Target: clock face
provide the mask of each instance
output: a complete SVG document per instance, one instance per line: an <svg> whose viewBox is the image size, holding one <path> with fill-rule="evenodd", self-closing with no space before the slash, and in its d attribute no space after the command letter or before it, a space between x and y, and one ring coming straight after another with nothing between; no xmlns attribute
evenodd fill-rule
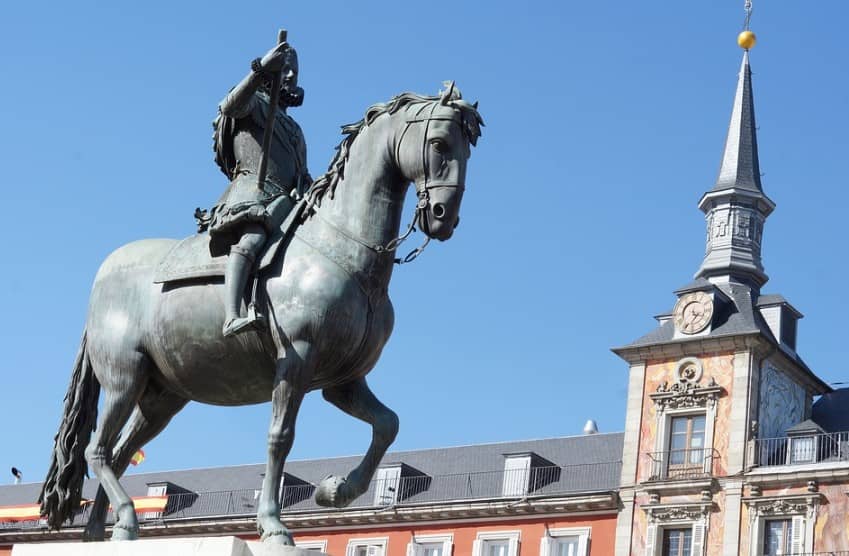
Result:
<svg viewBox="0 0 849 556"><path fill-rule="evenodd" d="M679 299L674 309L674 321L676 326L679 331L685 334L695 334L705 329L711 321L713 314L713 301L710 295L704 292L695 292L686 294Z"/></svg>

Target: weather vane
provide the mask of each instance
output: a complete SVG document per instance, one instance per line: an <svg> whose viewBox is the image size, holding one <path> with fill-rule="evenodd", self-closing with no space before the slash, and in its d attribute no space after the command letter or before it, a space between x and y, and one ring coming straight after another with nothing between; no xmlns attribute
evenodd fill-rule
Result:
<svg viewBox="0 0 849 556"><path fill-rule="evenodd" d="M737 41L739 46L747 51L756 45L756 36L750 29L750 22L752 11L752 0L745 0L744 7L745 13L746 13L743 26L743 31L738 36Z"/></svg>

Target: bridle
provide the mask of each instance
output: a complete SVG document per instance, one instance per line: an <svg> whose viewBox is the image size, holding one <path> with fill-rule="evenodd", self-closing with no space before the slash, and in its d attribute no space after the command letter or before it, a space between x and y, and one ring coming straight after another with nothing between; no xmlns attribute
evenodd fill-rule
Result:
<svg viewBox="0 0 849 556"><path fill-rule="evenodd" d="M410 236L415 229L415 223L430 203L430 190L441 188L463 189L465 185L458 183L436 182L429 182L429 166L427 153L428 143L428 134L431 121L458 121L454 116L434 116L435 111L438 106L449 106L446 100L442 100L438 103L433 102L429 114L423 118L419 117L424 108L420 109L413 118L405 120L405 126L395 147L395 158L396 166L400 166L401 146L406 135L412 124L421 123L426 124L422 139L421 151L421 161L424 177L424 183L420 190L417 185L417 202L414 214L405 232L389 242L384 246L377 246L381 251L393 251ZM428 230L422 230L426 236L423 244L413 250L404 257L394 259L395 264L405 264L413 261L421 254L429 243L431 238L428 234ZM425 215L421 220L423 226L427 226L427 219Z"/></svg>
<svg viewBox="0 0 849 556"><path fill-rule="evenodd" d="M396 144L394 153L396 167L400 166L401 147L407 132L413 124L424 123L425 127L421 149L422 167L424 175L424 183L420 190L417 182L416 184L418 201L412 219L404 232L384 245L369 243L343 229L326 218L321 217L320 210L313 213L343 236L381 255L396 250L415 230L415 224L430 202L430 190L444 188L464 189L464 185L459 183L435 182L429 180L429 166L427 153L428 141L428 133L431 121L452 121L457 122L457 118L453 117L435 115L435 111L438 106L449 106L446 100L432 103L429 114L424 117L420 117L426 106L422 107L413 118L405 120L405 126ZM431 240L426 230L422 230L426 235L424 242L418 247L409 252L406 256L394 259L394 263L399 265L409 263L416 259L424 250ZM422 220L424 226L428 225L426 216Z"/></svg>

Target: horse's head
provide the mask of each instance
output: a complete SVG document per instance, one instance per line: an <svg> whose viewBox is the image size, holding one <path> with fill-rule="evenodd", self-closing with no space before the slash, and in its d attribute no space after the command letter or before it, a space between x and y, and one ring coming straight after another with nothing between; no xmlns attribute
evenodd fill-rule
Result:
<svg viewBox="0 0 849 556"><path fill-rule="evenodd" d="M409 105L399 116L405 118L404 126L395 143L395 160L404 177L415 183L418 198L417 213L417 225L428 237L444 240L449 239L459 222L459 211L465 187L466 164L470 154L470 146L475 145L483 122L477 110L477 103L472 104L463 100L460 92L451 81L438 97L430 97L427 101Z"/></svg>

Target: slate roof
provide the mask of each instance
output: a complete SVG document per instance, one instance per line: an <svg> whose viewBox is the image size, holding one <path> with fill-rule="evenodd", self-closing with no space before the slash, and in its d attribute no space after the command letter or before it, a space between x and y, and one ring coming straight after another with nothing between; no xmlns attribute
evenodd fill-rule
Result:
<svg viewBox="0 0 849 556"><path fill-rule="evenodd" d="M758 154L754 106L752 90L751 69L749 63L748 50L743 56L728 133L717 180L712 190L741 189L762 193Z"/></svg>
<svg viewBox="0 0 849 556"><path fill-rule="evenodd" d="M659 326L647 334L628 344L612 349L616 354L631 349L669 343L681 343L702 340L706 338L715 338L748 335L760 335L775 346L781 345L761 315L758 307L787 301L781 296L774 294L765 294L752 298L756 294L748 285L735 283L722 283L715 286L731 299L731 313L726 315L716 315L714 325L708 334L684 338L675 338L675 328L674 321L670 320ZM816 381L820 383L821 388L826 391L832 389L818 378L798 354L784 351L785 355L790 358ZM699 280L675 291L680 292L697 285Z"/></svg>
<svg viewBox="0 0 849 556"><path fill-rule="evenodd" d="M844 432L849 431L849 388L840 388L823 395L813 404L811 419L828 432Z"/></svg>
<svg viewBox="0 0 849 556"><path fill-rule="evenodd" d="M387 453L382 462L383 466L401 463L426 475L402 477L400 503L428 503L444 501L501 497L504 478L504 455L531 452L557 465L532 470L530 495L610 492L618 489L622 450L623 432L497 443ZM170 482L168 493L186 491L170 498L166 514L179 517L222 515L250 515L256 513L256 492L260 489L265 467L263 463L246 465L146 473L132 473L122 478L122 484L131 496L145 496L149 484ZM286 462L285 468L284 511L315 510L319 508L312 499L316 484L329 474L346 475L360 460L360 455ZM40 489L40 483L0 486L0 506L35 503ZM374 507L375 480L368 491L353 502L350 507ZM83 490L83 498L94 498L97 481L87 480Z"/></svg>

